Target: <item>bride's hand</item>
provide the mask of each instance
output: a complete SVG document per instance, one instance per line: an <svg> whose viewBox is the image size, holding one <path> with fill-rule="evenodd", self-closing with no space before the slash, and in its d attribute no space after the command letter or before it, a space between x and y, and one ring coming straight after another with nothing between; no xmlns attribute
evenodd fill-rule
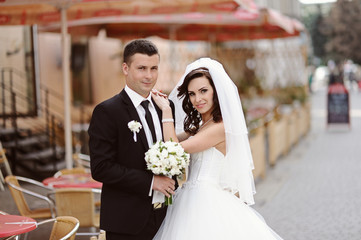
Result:
<svg viewBox="0 0 361 240"><path fill-rule="evenodd" d="M153 94L161 96L161 97L168 98L168 96L160 91L156 90L158 89L153 88L151 91Z"/></svg>
<svg viewBox="0 0 361 240"><path fill-rule="evenodd" d="M170 104L166 94L164 94L154 89L151 91L152 97L153 99L158 106L162 111L170 107Z"/></svg>

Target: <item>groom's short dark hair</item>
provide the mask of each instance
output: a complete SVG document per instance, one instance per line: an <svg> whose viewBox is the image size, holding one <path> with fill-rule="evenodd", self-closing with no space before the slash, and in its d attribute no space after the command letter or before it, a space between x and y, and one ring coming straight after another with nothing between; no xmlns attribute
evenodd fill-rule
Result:
<svg viewBox="0 0 361 240"><path fill-rule="evenodd" d="M130 65L131 61L131 57L137 53L144 54L149 55L147 56L152 56L156 54L159 56L158 50L154 43L148 40L144 39L137 39L128 43L125 47L123 54L123 61L128 65Z"/></svg>

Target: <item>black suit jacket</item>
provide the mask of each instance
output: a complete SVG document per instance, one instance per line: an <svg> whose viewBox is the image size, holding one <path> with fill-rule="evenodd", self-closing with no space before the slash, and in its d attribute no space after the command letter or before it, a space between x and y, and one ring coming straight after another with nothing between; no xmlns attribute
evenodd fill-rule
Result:
<svg viewBox="0 0 361 240"><path fill-rule="evenodd" d="M151 171L146 170L145 153L149 148L143 127L137 135L137 142L134 141L133 134L128 127L128 123L133 120L141 122L137 112L129 97L123 89L119 94L99 104L94 109L88 132L91 163L91 172L94 179L103 183L101 198L100 224L100 228L106 231L127 234L136 234L144 228L149 218L151 211L153 212L152 199L149 195L150 188L153 175ZM160 121L162 116L161 110L155 105ZM174 105L171 103L172 110L174 115Z"/></svg>

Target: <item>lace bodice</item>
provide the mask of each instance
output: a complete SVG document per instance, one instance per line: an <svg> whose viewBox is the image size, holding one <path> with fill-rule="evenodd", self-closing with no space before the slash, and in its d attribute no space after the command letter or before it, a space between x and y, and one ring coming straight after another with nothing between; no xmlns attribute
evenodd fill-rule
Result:
<svg viewBox="0 0 361 240"><path fill-rule="evenodd" d="M191 159L189 167L187 182L193 183L201 181L205 181L214 183L218 184L222 167L224 163L224 155L218 150L214 146L202 152L191 154Z"/></svg>

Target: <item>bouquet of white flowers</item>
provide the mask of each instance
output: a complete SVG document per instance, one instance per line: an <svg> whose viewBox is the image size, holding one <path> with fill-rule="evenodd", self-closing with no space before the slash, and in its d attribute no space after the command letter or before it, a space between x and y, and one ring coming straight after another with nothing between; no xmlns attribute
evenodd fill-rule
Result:
<svg viewBox="0 0 361 240"><path fill-rule="evenodd" d="M159 141L154 144L145 154L145 162L146 160L148 170L150 170L156 175L162 175L170 177L180 175L184 172L186 168L189 164L190 159L190 155L184 151L183 147L179 143L170 141L163 142ZM172 196L168 198L165 198L165 205L172 205Z"/></svg>

